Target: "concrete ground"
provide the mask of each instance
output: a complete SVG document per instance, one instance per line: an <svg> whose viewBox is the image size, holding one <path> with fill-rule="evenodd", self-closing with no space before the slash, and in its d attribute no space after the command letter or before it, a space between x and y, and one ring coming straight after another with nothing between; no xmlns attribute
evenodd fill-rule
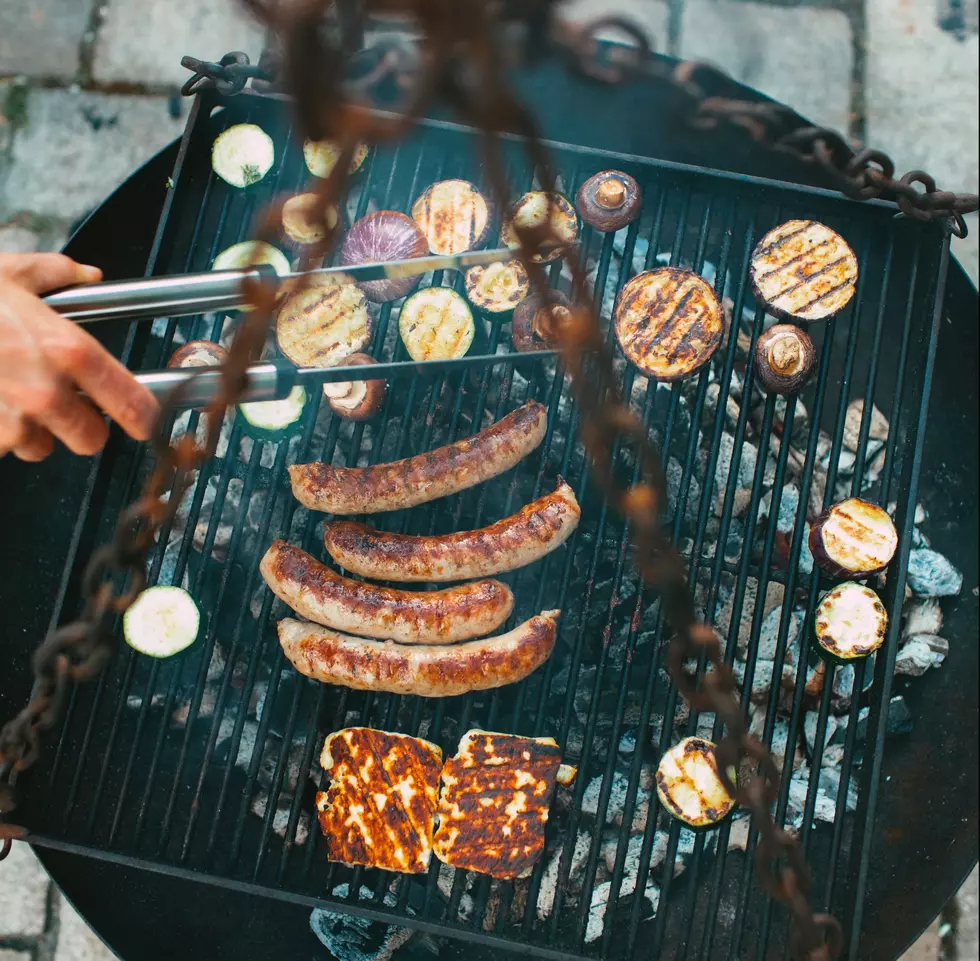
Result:
<svg viewBox="0 0 980 961"><path fill-rule="evenodd" d="M0 0L0 251L57 249L65 241L71 224L100 201L139 164L180 133L182 104L172 96L187 74L178 64L184 53L215 60L232 48L258 54L262 33L238 15L232 0L29 0ZM889 152L901 170L920 168L933 173L942 189L978 190L978 0L772 0L768 3L730 0L573 0L566 8L583 15L621 11L639 18L656 38L657 50L719 63L739 79L792 106L808 117ZM112 956L53 887L28 847L19 844L0 868L0 961L104 961ZM904 961L977 960L977 871ZM970 239L954 248L976 282L980 226L972 215Z"/></svg>

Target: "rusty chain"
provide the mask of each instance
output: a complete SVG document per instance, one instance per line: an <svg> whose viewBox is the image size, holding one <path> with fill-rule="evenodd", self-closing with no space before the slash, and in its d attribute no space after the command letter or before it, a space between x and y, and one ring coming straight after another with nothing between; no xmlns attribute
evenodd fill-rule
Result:
<svg viewBox="0 0 980 961"><path fill-rule="evenodd" d="M216 64L187 57L181 62L194 73L183 89L188 96L211 87L228 96L241 92L250 80L255 89L286 89L292 94L300 128L308 137L338 139L342 154L332 173L317 189L321 204L335 203L344 191L349 159L359 141L380 142L400 137L435 97L441 98L483 133L484 165L495 198L505 210L508 199L499 136L504 131L522 135L544 190L554 190L554 176L531 115L510 93L502 66L555 52L579 73L603 83L655 82L673 97L678 117L697 129L739 127L755 141L819 167L843 194L853 198L894 197L903 215L924 221L941 219L956 236L966 235L963 215L978 209L978 196L939 191L932 177L916 170L896 179L894 164L884 153L868 149L855 152L837 132L805 125L786 106L710 96L706 91L726 75L704 64L657 61L644 32L626 19L607 16L575 28L555 18L556 0L460 4L452 0L344 0L340 33L320 30L330 0L240 0L276 37L280 46L253 66L246 55L235 51ZM683 560L667 539L659 520L667 489L659 460L638 417L622 402L594 307L578 306L561 328L566 367L580 411L582 436L597 483L634 531L635 563L644 583L660 590L667 620L676 634L667 651L671 678L693 710L715 712L725 727L715 755L720 776L739 803L750 810L760 838L755 855L760 882L772 897L786 904L794 919L793 956L804 961L829 961L843 950L843 930L832 916L813 913L806 897L811 879L797 839L774 822L769 811L778 791L780 774L765 744L748 733L735 681L713 628L697 621ZM15 808L15 777L38 760L42 733L56 724L73 684L97 675L115 645L115 622L145 584L145 558L160 528L174 516L193 471L215 451L224 411L241 397L247 366L260 356L274 304L274 292L256 281L245 292L253 308L237 329L223 373L221 396L207 409L203 438L182 434L171 446L169 413L180 397L173 397L161 413L154 443L156 462L140 499L120 515L112 541L93 554L82 582L83 611L77 621L53 630L34 654L35 689L29 705L0 731L0 861L24 830L2 819ZM412 13L420 31L419 50L404 44L364 55L355 44L367 13ZM548 290L546 272L531 256L539 245L557 241L546 225L520 231L521 258L538 289ZM400 118L380 117L365 109L364 96L389 84L405 97ZM613 452L623 440L633 448L644 480L626 486L613 471ZM592 301L582 263L568 255L579 305ZM601 53L598 32L612 27L632 42ZM258 236L272 237L279 219L275 204L264 215ZM691 658L707 668L690 675L685 666ZM307 257L322 257L335 237ZM595 391L595 373L605 390ZM516 28L524 45L514 44Z"/></svg>

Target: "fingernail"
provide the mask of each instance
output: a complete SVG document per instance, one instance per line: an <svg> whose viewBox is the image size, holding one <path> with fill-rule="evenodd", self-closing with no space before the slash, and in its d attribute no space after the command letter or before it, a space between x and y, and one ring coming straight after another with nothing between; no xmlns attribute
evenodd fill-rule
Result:
<svg viewBox="0 0 980 961"><path fill-rule="evenodd" d="M90 265L80 265L81 271L84 275L84 281L93 282L100 280L102 276L102 270L96 266Z"/></svg>

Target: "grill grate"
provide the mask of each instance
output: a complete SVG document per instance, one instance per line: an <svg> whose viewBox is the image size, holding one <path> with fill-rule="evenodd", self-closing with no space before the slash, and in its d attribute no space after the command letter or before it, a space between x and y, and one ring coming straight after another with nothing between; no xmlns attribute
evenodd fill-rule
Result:
<svg viewBox="0 0 980 961"><path fill-rule="evenodd" d="M152 662L123 647L95 685L74 691L56 752L23 786L25 817L36 841L304 902L501 946L542 958L788 957L787 919L757 889L750 856L755 837L738 818L709 833L692 834L660 812L650 774L661 752L683 733L719 734L713 718L685 712L667 678L661 650L668 638L655 595L641 587L630 565L628 533L595 491L576 438L577 416L555 358L514 356L452 374L413 373L393 382L382 416L369 425L340 422L316 395L295 435L277 444L256 438L230 413L218 455L200 471L173 526L162 531L150 559L150 582L185 584L205 614L201 641L178 659ZM614 237L584 231L581 244L607 324L615 294L632 274L666 259L704 274L728 300L735 322L725 343L701 374L671 387L646 379L617 356L624 391L651 431L671 476L670 532L687 556L699 611L727 628L727 660L734 664L743 620L751 624L742 682L746 706L766 661L758 653L772 585L783 594L773 663L791 655L787 684L773 683L754 709L764 740L786 733L777 820L787 819L792 786L805 795L800 831L815 871L814 900L858 921L871 842L878 760L856 765L857 712L870 704L869 745L888 697L915 498L915 483L946 252L939 227L896 220L888 204L857 205L825 193L560 145L554 155L566 194L593 172L613 165L634 174L646 192L642 219ZM583 504L583 523L564 548L528 569L504 576L517 595L514 624L547 607L563 608L554 657L526 682L493 692L435 701L334 689L296 676L277 647L274 624L284 610L260 581L257 559L276 535L319 555L320 520L291 499L285 466L315 458L351 466L402 457L474 433L533 396L549 407L549 429L541 448L508 476L435 504L371 520L387 529L427 534L479 526L517 509L564 475ZM330 864L312 814L314 786L324 786L316 760L325 734L352 723L423 735L451 751L468 727L556 737L580 775L554 802L546 854L529 880L511 885L434 867L422 880ZM872 497L896 502L901 545L884 597L894 624L867 696L852 696L833 816L812 830L837 669L827 666L822 694L805 693L815 662L794 652L791 633L801 605L808 624L821 584L799 566L815 463L830 456L824 504L833 502L848 403L871 397L892 423ZM289 140L288 112L276 99L244 96L225 102L199 98L191 115L151 264L154 274L206 270L219 250L246 237L256 212L273 191L296 191L306 179L300 148ZM765 231L791 216L817 218L845 235L861 259L859 288L850 308L814 330L820 373L799 399L767 397L759 420L739 398L753 390L745 359L765 325L745 282L751 250ZM458 175L480 184L473 132L434 121L393 149L375 151L350 196L348 218L386 207L404 210L429 182ZM285 150L269 178L245 193L231 190L209 173L210 144L217 131L244 120L261 124ZM79 522L81 546L103 539L151 466L142 451L127 457L109 450ZM134 333L131 362L142 369L158 368L184 339L228 337L236 318L208 315L159 321ZM373 352L378 358L406 361L389 303L379 310ZM800 489L789 532L758 519L767 492L775 518L790 474ZM817 712L809 778L789 778L806 711ZM864 454L871 421L867 403L850 488L858 494L875 466ZM513 193L533 186L518 143L505 145ZM480 353L509 353L509 325L485 325ZM70 563L62 617L73 615L78 586ZM860 772L858 818L846 814L851 776ZM864 662L856 667L854 691L864 692L873 674ZM181 414L174 429L198 429L198 413ZM636 463L620 450L619 469L635 476ZM810 414L804 429L792 430L802 404ZM422 283L462 283L437 273ZM551 283L569 289L556 264Z"/></svg>

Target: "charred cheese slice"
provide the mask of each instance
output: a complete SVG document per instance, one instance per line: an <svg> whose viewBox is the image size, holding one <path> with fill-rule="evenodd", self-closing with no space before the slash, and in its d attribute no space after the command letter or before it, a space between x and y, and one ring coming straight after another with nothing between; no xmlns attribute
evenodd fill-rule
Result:
<svg viewBox="0 0 980 961"><path fill-rule="evenodd" d="M528 738L512 735L471 730L462 737L456 756L447 760L442 772L437 828L433 840L433 849L438 859L456 868L484 873L500 879L512 879L528 875L543 851L549 808L561 762L559 746L552 738Z"/></svg>
<svg viewBox="0 0 980 961"><path fill-rule="evenodd" d="M342 729L326 738L321 756L321 765L331 778L329 789L316 795L319 825L327 839L328 859L351 865L359 865L407 873L425 873L430 860L442 757L440 747L421 739L362 727Z"/></svg>

